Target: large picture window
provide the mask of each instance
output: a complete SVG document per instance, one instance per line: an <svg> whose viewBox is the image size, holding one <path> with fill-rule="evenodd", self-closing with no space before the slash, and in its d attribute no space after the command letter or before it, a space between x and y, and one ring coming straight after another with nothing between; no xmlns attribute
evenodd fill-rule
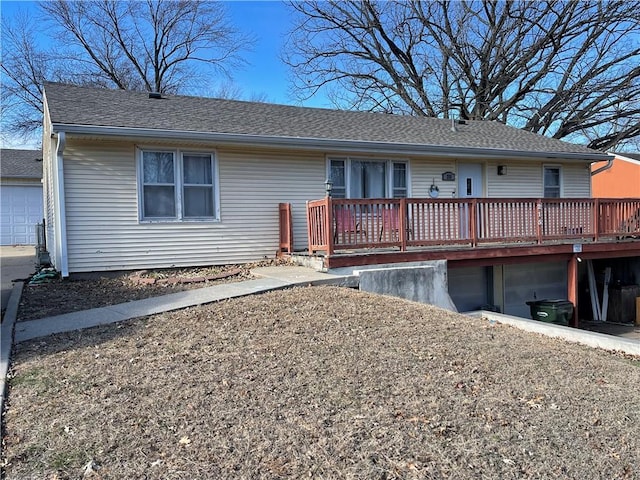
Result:
<svg viewBox="0 0 640 480"><path fill-rule="evenodd" d="M351 158L331 158L329 162L329 175L333 183L332 194L334 198L400 198L408 196L408 167L406 162L373 159Z"/></svg>
<svg viewBox="0 0 640 480"><path fill-rule="evenodd" d="M145 149L140 152L140 163L141 219L150 221L171 220L175 221L186 220L217 220L215 173L215 156L211 153L151 150Z"/></svg>

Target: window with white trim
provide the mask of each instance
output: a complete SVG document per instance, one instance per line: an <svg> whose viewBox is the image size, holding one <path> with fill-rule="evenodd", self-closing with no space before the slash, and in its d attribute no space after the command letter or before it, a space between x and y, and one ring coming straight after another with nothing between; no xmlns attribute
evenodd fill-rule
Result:
<svg viewBox="0 0 640 480"><path fill-rule="evenodd" d="M386 198L390 197L397 198L407 197L409 193L408 188L409 183L408 176L408 163L404 161L397 161L348 157L344 158L329 158L329 175L332 181L332 197L337 198Z"/></svg>
<svg viewBox="0 0 640 480"><path fill-rule="evenodd" d="M561 194L561 168L558 166L543 166L543 194L545 198L560 198Z"/></svg>
<svg viewBox="0 0 640 480"><path fill-rule="evenodd" d="M182 221L217 220L216 181L216 172L215 157L212 153L166 150L141 149L139 159L140 217L142 221Z"/></svg>

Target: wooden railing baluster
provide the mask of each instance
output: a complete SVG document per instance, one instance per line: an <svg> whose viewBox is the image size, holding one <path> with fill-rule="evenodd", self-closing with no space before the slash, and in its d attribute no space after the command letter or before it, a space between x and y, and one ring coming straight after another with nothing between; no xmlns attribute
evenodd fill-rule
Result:
<svg viewBox="0 0 640 480"><path fill-rule="evenodd" d="M409 247L422 247L465 244L474 246L490 243L513 243L582 240L596 242L615 237L640 236L640 199L596 199L574 198L552 199L511 198L445 199L415 198L391 199L334 199L328 198L307 202L307 227L309 251L325 250L330 255L343 249L353 249L398 247L403 252ZM338 215L348 217L353 224L347 227L336 221Z"/></svg>

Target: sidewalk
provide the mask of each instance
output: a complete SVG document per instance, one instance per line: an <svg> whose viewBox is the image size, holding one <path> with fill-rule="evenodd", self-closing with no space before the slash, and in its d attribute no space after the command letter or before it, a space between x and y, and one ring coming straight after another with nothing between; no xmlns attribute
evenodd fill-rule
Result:
<svg viewBox="0 0 640 480"><path fill-rule="evenodd" d="M300 285L339 285L346 282L346 276L328 274L319 272L303 267L263 267L252 270L257 279L217 285L104 307L81 311L35 320L16 323L14 342L18 343L43 336L127 320L133 318L215 302L226 299L240 297Z"/></svg>

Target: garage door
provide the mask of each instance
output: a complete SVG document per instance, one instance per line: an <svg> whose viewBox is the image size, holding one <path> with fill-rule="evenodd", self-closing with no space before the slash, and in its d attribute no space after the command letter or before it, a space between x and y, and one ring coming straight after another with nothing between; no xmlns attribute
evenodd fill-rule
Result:
<svg viewBox="0 0 640 480"><path fill-rule="evenodd" d="M567 262L559 262L555 263L547 263L516 265L504 265L504 313L525 318L530 318L530 309L526 302L535 299L567 299Z"/></svg>
<svg viewBox="0 0 640 480"><path fill-rule="evenodd" d="M465 267L461 268L448 268L448 286L450 296L460 313L479 309L484 305L492 303L489 299L491 277L490 277L487 267Z"/></svg>
<svg viewBox="0 0 640 480"><path fill-rule="evenodd" d="M2 185L0 189L0 245L36 245L35 225L41 222L43 217L42 186L22 186Z"/></svg>

